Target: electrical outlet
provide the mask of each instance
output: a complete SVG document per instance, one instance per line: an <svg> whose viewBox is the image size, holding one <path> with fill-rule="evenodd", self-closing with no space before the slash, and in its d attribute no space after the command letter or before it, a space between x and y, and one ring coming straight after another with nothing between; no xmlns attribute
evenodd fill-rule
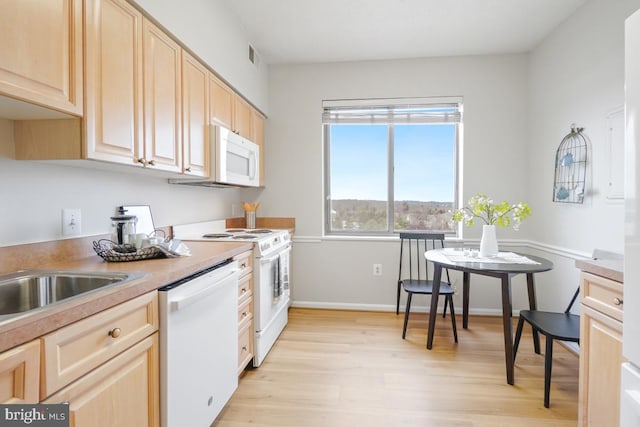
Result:
<svg viewBox="0 0 640 427"><path fill-rule="evenodd" d="M81 210L79 209L66 208L62 210L62 236L68 236L79 235L81 232Z"/></svg>
<svg viewBox="0 0 640 427"><path fill-rule="evenodd" d="M373 264L373 275L376 276L381 276L382 274L382 264Z"/></svg>

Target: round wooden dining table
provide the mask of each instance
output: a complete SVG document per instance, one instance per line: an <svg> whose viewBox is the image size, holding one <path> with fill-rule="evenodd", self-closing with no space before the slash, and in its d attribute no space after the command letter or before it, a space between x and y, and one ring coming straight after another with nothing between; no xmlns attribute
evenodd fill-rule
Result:
<svg viewBox="0 0 640 427"><path fill-rule="evenodd" d="M514 364L513 343L511 278L519 274L526 274L529 305L529 309L533 310L537 309L534 281L534 274L551 270L553 266L552 262L546 259L531 255L511 252L501 253L496 258L488 258L472 257L470 251L459 248L432 249L424 253L426 259L434 264L432 297L429 315L429 321L427 341L427 348L432 349L437 311L440 285L443 268L463 272L463 328L468 329L468 320L470 285L470 274L477 274L500 279L501 286L502 314L507 384L514 385ZM534 330L534 345L537 353L539 350L539 336Z"/></svg>

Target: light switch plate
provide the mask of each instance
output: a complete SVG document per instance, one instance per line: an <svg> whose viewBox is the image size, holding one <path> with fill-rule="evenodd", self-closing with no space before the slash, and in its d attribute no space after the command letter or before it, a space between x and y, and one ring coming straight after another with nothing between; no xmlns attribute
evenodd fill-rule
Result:
<svg viewBox="0 0 640 427"><path fill-rule="evenodd" d="M64 208L62 211L62 236L70 236L79 235L81 232L81 210L76 208Z"/></svg>

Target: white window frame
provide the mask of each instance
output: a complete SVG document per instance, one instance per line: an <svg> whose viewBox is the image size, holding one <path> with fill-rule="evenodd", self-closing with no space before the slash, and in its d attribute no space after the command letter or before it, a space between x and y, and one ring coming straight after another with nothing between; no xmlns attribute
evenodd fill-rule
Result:
<svg viewBox="0 0 640 427"><path fill-rule="evenodd" d="M453 209L458 208L462 182L461 170L462 171L463 97L434 97L432 98L411 98L344 100L326 100L322 102L323 113L322 122L323 127L324 173L324 215L324 235L335 236L361 236L392 235L400 233L394 230L394 164L394 124L440 124L455 123L454 160L454 192ZM330 136L329 127L334 124L387 124L389 132L387 143L387 178L388 182L387 201L387 229L379 231L331 230L331 193ZM391 113L385 113L385 110L398 109L405 111L413 107L449 107L457 105L457 113L431 116L427 114L418 114L414 116L407 114L398 115ZM454 227L454 229L444 233L457 236L461 227ZM340 115L341 110L350 111L348 115ZM362 114L353 114L356 109ZM392 120L388 120L390 116L394 116Z"/></svg>

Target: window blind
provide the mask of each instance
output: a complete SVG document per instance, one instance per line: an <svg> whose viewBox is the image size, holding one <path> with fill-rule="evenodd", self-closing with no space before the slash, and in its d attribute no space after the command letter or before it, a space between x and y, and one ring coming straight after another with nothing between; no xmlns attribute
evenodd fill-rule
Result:
<svg viewBox="0 0 640 427"><path fill-rule="evenodd" d="M418 103L397 104L399 103L384 104L384 100L376 102L369 100L359 102L354 100L349 102L327 101L323 102L323 124L426 124L449 123L460 123L462 118L462 104L458 102Z"/></svg>

